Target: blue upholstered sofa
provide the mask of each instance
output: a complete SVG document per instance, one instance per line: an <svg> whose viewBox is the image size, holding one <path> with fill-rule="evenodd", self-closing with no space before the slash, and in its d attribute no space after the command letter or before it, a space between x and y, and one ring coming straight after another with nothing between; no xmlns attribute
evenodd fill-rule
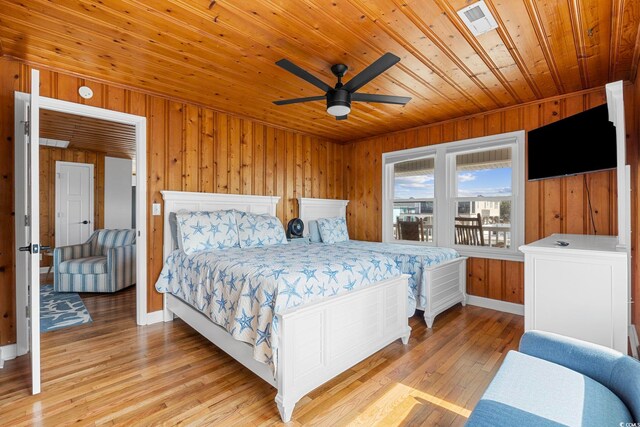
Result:
<svg viewBox="0 0 640 427"><path fill-rule="evenodd" d="M558 426L562 425L577 426L640 426L640 362L611 349L558 335L539 331L529 331L523 335L518 352L510 351L492 382L470 416L466 426Z"/></svg>
<svg viewBox="0 0 640 427"><path fill-rule="evenodd" d="M102 229L94 232L86 243L55 248L53 257L54 267L54 292L116 292L136 283L136 261L135 230L110 230Z"/></svg>

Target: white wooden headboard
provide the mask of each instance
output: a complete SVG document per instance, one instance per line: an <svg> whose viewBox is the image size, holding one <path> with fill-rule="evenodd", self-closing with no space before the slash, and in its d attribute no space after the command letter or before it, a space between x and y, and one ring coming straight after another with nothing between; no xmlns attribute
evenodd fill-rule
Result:
<svg viewBox="0 0 640 427"><path fill-rule="evenodd" d="M350 201L346 200L326 199L314 198L298 198L299 210L299 218L305 223L304 236L308 235L309 231L308 227L306 225L308 221L315 220L319 218L346 217L346 207Z"/></svg>
<svg viewBox="0 0 640 427"><path fill-rule="evenodd" d="M172 191L161 191L164 202L164 221L163 254L165 260L175 247L170 227L169 220L169 214L182 210L195 211L210 211L232 209L260 214L268 214L276 216L276 207L280 199L279 196L238 195L234 194L190 192Z"/></svg>

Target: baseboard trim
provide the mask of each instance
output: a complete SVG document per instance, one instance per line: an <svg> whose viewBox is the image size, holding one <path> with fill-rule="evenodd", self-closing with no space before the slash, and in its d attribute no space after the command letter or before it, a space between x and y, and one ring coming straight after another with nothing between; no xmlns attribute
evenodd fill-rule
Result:
<svg viewBox="0 0 640 427"><path fill-rule="evenodd" d="M17 356L17 345L15 344L9 344L11 345L0 346L0 368L3 368L5 359L6 360L11 360L16 358Z"/></svg>
<svg viewBox="0 0 640 427"><path fill-rule="evenodd" d="M629 328L629 337L632 356L637 359L639 358L638 350L640 346L640 341L639 339L637 330L635 325L630 323Z"/></svg>
<svg viewBox="0 0 640 427"><path fill-rule="evenodd" d="M498 300L487 298L471 295L467 295L467 299L466 303L470 305L481 307L503 312L524 316L524 305Z"/></svg>
<svg viewBox="0 0 640 427"><path fill-rule="evenodd" d="M153 312L149 313L148 312L146 316L147 318L146 324L149 325L157 323L163 322L163 310Z"/></svg>

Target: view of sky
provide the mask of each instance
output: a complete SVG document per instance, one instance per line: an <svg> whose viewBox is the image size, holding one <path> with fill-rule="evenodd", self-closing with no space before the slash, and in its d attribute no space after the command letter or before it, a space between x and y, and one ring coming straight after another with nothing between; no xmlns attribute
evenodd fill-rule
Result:
<svg viewBox="0 0 640 427"><path fill-rule="evenodd" d="M465 171L458 172L458 197L477 196L507 196L511 195L511 168L499 168L495 169L488 169Z"/></svg>
<svg viewBox="0 0 640 427"><path fill-rule="evenodd" d="M395 178L394 194L395 199L407 199L430 198L434 198L434 177L433 173L428 175L401 176Z"/></svg>
<svg viewBox="0 0 640 427"><path fill-rule="evenodd" d="M458 196L462 197L473 196L507 196L511 194L511 168L499 168L493 169L470 170L458 172ZM402 176L396 177L394 189L396 199L407 199L430 198L434 198L434 175Z"/></svg>

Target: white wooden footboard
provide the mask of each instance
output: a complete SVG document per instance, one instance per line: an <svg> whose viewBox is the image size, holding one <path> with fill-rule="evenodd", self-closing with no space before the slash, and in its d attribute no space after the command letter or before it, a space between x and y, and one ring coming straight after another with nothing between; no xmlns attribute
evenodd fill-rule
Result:
<svg viewBox="0 0 640 427"><path fill-rule="evenodd" d="M406 293L408 275L403 275L382 281L368 287L279 314L278 357L277 379L274 380L271 370L268 366L253 359L253 350L250 345L236 340L221 327L215 324L198 311L172 295L166 294L166 309L187 323L210 341L277 389L276 401L283 423L290 420L296 403L306 394L399 338L406 344L411 332L406 315L407 303Z"/></svg>
<svg viewBox="0 0 640 427"><path fill-rule="evenodd" d="M424 310L424 318L428 328L432 328L435 317L439 314L458 303L466 304L466 265L467 257L461 257L438 264L432 267L425 268L424 273L427 285L426 306L418 306L418 308Z"/></svg>
<svg viewBox="0 0 640 427"><path fill-rule="evenodd" d="M407 301L406 292L408 275L386 280L360 290L285 313L280 315L280 331L277 404L283 421L289 422L295 403L309 392L399 338L406 344L410 334L406 312Z"/></svg>

